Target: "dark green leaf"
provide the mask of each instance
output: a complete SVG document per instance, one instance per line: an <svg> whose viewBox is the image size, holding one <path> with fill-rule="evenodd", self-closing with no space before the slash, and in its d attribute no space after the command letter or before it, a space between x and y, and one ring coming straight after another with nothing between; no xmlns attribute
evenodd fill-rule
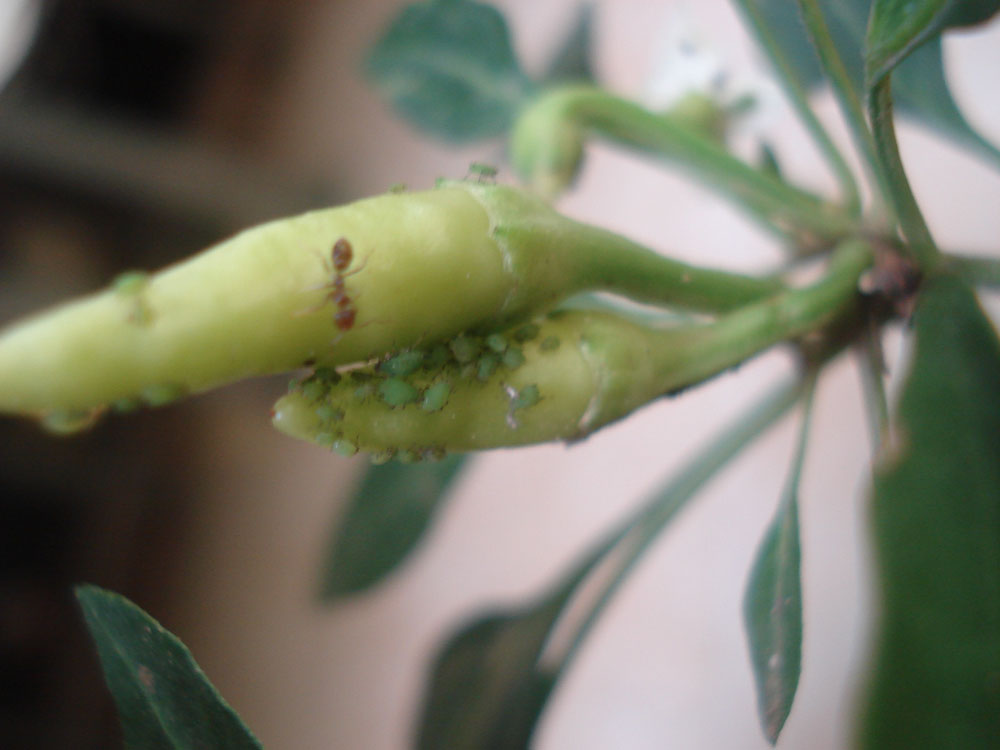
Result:
<svg viewBox="0 0 1000 750"><path fill-rule="evenodd" d="M952 2L945 16L943 26L950 28L967 27L984 23L993 17L1000 9L1000 0L957 0Z"/></svg>
<svg viewBox="0 0 1000 750"><path fill-rule="evenodd" d="M556 683L557 673L538 664L544 644L575 589L607 549L603 547L585 561L556 591L539 602L518 611L498 613L483 617L460 631L447 643L435 662L421 721L418 747L427 750L512 750L526 747L547 699Z"/></svg>
<svg viewBox="0 0 1000 750"><path fill-rule="evenodd" d="M872 86L887 74L910 52L939 30L941 22L949 5L949 0L873 0L865 47L866 51L865 57L868 87Z"/></svg>
<svg viewBox="0 0 1000 750"><path fill-rule="evenodd" d="M402 115L419 128L437 136L457 142L499 135L507 131L516 113L529 93L529 82L519 67L513 51L507 26L501 14L490 6L466 0L451 0L447 2L420 2L407 6L372 49L367 62L367 71L376 84Z"/></svg>
<svg viewBox="0 0 1000 750"><path fill-rule="evenodd" d="M810 388L798 445L792 468L779 508L763 539L752 568L744 598L744 618L758 698L758 710L765 736L774 745L792 708L801 670L802 627L802 599L800 573L801 558L798 515L798 488L804 458L812 396Z"/></svg>
<svg viewBox="0 0 1000 750"><path fill-rule="evenodd" d="M874 750L930 748L994 749L1000 747L1000 343L966 283L944 275L927 283L915 316L915 353L899 408L896 440L893 450L875 473L873 524L881 592L881 610L862 746Z"/></svg>
<svg viewBox="0 0 1000 750"><path fill-rule="evenodd" d="M896 69L893 79L893 92L897 111L949 137L1000 165L1000 152L973 129L960 112L951 95L946 81L939 38L934 38L918 48ZM772 35L798 71L803 87L817 87L825 81L822 70L799 16L789 0L753 0L764 16ZM864 78L862 46L866 33L870 0L820 0L831 34L860 97ZM966 0L957 5L941 26L948 28L988 17L1000 3L995 0L984 1Z"/></svg>
<svg viewBox="0 0 1000 750"><path fill-rule="evenodd" d="M441 461L412 464L393 462L371 467L350 501L343 519L338 522L324 564L321 592L322 598L333 598L361 591L375 584L396 567L418 543L464 463L464 455L452 455Z"/></svg>
<svg viewBox="0 0 1000 750"><path fill-rule="evenodd" d="M575 24L559 50L552 59L543 78L545 83L572 82L594 82L595 78L592 60L593 32L593 6L588 1L580 6Z"/></svg>
<svg viewBox="0 0 1000 750"><path fill-rule="evenodd" d="M210 683L183 644L144 612L120 595L89 585L75 589L87 624L96 643L107 683L115 699L123 729L126 747L132 750L226 750L259 749L261 745Z"/></svg>

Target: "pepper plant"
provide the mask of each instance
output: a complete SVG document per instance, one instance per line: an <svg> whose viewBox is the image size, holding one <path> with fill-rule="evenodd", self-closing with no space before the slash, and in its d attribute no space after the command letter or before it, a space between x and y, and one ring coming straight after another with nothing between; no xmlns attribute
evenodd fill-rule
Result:
<svg viewBox="0 0 1000 750"><path fill-rule="evenodd" d="M656 399L681 392L780 344L796 353L797 372L734 423L633 515L608 532L549 593L515 610L492 612L455 633L439 652L424 698L417 745L428 748L526 747L553 691L621 582L679 511L718 470L791 409L800 405L803 424L784 490L747 581L743 611L764 736L775 744L792 707L801 670L803 625L797 490L817 375L849 348L861 351L876 450L870 501L880 604L865 700L857 722L858 747L996 748L1000 743L1000 344L975 290L1000 284L1000 261L968 258L938 246L911 191L896 142L894 109L925 123L1000 168L1000 152L970 127L949 94L941 59L941 34L989 20L1000 8L996 0L734 0L838 183L836 195L817 195L786 178L769 149L754 163L727 150L726 129L750 103L727 104L694 92L664 112L617 97L595 82L588 56L589 15L585 13L546 77L533 81L516 60L504 20L494 8L466 0L439 0L406 6L373 47L366 67L374 84L418 129L459 143L505 135L518 186L497 183L495 168L475 164L467 176L418 193L404 190L255 227L156 275L126 272L104 291L12 326L0 335L0 408L66 434L91 426L104 414L156 406L242 378L277 372L297 373L271 413L277 429L344 455L366 452L373 461L331 546L323 593L330 600L373 587L412 550L471 451L582 438ZM574 182L590 143L598 138L633 149L717 191L766 229L788 252L789 268L807 262L822 268L814 282L796 285L786 272L757 277L682 263L610 231L566 218L551 203ZM206 680L183 645L134 605L110 592L84 586L77 592L121 716L128 747L259 747L258 742ZM879 343L882 330L893 321L906 321L913 348L897 404L889 404ZM825 83L835 94L864 168L856 175L811 107L809 92ZM546 649L570 602L603 563L598 592L554 656Z"/></svg>

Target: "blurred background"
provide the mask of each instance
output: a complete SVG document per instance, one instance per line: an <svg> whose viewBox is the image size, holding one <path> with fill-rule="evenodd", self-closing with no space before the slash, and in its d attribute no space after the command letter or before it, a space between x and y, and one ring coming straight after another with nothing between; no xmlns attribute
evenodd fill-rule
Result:
<svg viewBox="0 0 1000 750"><path fill-rule="evenodd" d="M349 490L367 465L283 437L269 427L268 406L284 389L283 378L240 384L166 408L107 421L72 440L51 438L27 422L0 420L0 748L118 748L117 723L70 588L81 581L97 583L129 596L183 639L218 688L268 748L406 748L411 735L430 658L447 634L484 608L516 603L545 589L607 527L634 507L738 409L790 366L778 351L672 401L656 404L580 444L496 452L476 459L411 562L374 591L330 607L316 598L324 549ZM253 223L380 192L397 182L424 189L438 176L461 177L472 160L498 164L506 182L502 142L449 149L414 132L390 112L359 73L365 52L403 4L400 0L285 2L268 0L2 0L0 15L0 325L77 293L94 290L126 268L158 269ZM783 485L797 420L785 420L720 476L664 537L623 588L554 698L535 741L540 750L619 748L763 748L741 627L740 600L750 561ZM806 616L803 676L782 743L786 748L845 748L871 614L864 532L864 469L870 457L856 373L844 359L822 381L801 495ZM771 84L727 1L605 0L595 3L596 72L609 88L639 99L663 94L683 40L697 47L700 71L730 70L727 85L756 92L762 105L733 142L747 150L762 132L776 145L786 173L817 189L832 189L832 180ZM561 209L692 261L742 270L772 269L781 259L777 246L726 205L672 173L600 144ZM997 252L1000 178L965 153L904 124L901 149L940 244L967 252ZM1000 25L948 38L945 47L948 71L965 114L995 142L1000 141L1000 103L993 74L1000 68ZM499 0L528 73L540 70L575 16L578 0ZM830 99L816 100L841 144L848 142ZM887 346L895 373L901 352L898 334Z"/></svg>

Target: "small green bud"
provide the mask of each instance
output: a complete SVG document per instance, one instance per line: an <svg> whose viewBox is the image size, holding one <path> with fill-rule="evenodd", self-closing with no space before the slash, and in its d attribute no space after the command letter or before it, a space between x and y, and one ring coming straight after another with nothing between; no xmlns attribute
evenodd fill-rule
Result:
<svg viewBox="0 0 1000 750"><path fill-rule="evenodd" d="M567 106L571 99L545 91L521 112L514 125L510 141L511 162L515 170L543 197L550 199L562 192L575 180L584 156L585 134Z"/></svg>

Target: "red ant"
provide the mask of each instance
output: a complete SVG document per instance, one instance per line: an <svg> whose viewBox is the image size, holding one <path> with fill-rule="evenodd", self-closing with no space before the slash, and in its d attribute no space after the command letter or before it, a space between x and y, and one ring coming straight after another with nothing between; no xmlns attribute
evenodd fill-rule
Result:
<svg viewBox="0 0 1000 750"><path fill-rule="evenodd" d="M353 300L346 291L345 278L361 271L365 266L367 262L348 272L354 256L353 247L346 238L340 237L333 245L330 257L333 270L333 280L322 287L331 289L323 303L316 307L305 311L300 314L306 314L317 311L328 301L332 301L338 309L334 315L334 322L338 329L344 332L351 330L354 326L357 313ZM324 258L324 266L328 262Z"/></svg>

